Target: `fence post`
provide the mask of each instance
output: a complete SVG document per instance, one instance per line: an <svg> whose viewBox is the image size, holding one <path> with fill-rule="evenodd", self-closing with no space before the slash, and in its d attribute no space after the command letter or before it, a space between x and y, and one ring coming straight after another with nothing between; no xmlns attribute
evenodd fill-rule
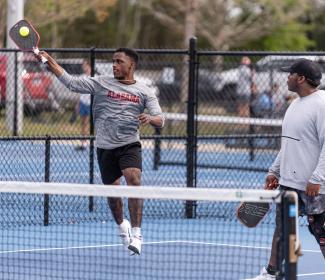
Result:
<svg viewBox="0 0 325 280"><path fill-rule="evenodd" d="M154 156L153 170L158 170L160 162L161 156L161 139L159 138L161 134L161 128L155 128L155 132L154 147L154 152L153 156Z"/></svg>
<svg viewBox="0 0 325 280"><path fill-rule="evenodd" d="M254 161L255 157L255 152L254 147L255 143L255 138L250 135L255 134L256 130L255 131L255 126L254 124L250 124L249 127L249 133L248 131L249 136L248 140L249 156L250 161ZM249 105L249 111L250 117L256 117L255 113L254 112L252 102L253 104L253 98L251 94Z"/></svg>
<svg viewBox="0 0 325 280"><path fill-rule="evenodd" d="M189 69L188 92L187 115L187 148L186 159L187 173L186 171L187 179L187 187L190 188L196 187L196 180L195 176L196 160L195 154L196 148L196 119L196 105L197 107L196 98L196 86L197 82L196 77L197 53L197 42L196 38L191 38L189 41ZM196 214L196 201L186 201L186 210L185 208L187 218L195 218Z"/></svg>
<svg viewBox="0 0 325 280"><path fill-rule="evenodd" d="M93 137L90 138L89 155L89 184L94 184L94 139ZM90 56L91 72L91 76L94 77L95 75L95 61L96 57L95 48L91 48L90 51ZM93 95L91 95L91 107L89 129L89 133L92 137L94 135L93 115L92 111L93 103ZM94 206L93 197L94 196L90 196L89 199L89 211L93 211Z"/></svg>
<svg viewBox="0 0 325 280"><path fill-rule="evenodd" d="M50 156L51 144L51 136L47 135L45 141L45 161L44 180L46 182L50 182L50 160L51 154ZM44 194L44 222L43 220L44 226L48 226L49 224L49 194Z"/></svg>
<svg viewBox="0 0 325 280"><path fill-rule="evenodd" d="M14 81L15 79L14 88L14 112L13 119L14 117L13 124L13 136L18 136L18 120L17 116L18 112L18 54L19 53L15 52L15 68Z"/></svg>

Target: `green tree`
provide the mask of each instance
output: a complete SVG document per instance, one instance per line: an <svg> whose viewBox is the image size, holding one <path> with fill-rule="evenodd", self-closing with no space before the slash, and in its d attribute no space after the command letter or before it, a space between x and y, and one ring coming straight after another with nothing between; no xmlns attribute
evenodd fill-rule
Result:
<svg viewBox="0 0 325 280"><path fill-rule="evenodd" d="M302 24L298 22L293 21L284 26L282 26L274 30L272 33L257 40L253 40L245 45L238 46L239 49L260 50L281 51L305 51L315 47L316 43L308 37L308 32L312 30L313 25L309 24Z"/></svg>
<svg viewBox="0 0 325 280"><path fill-rule="evenodd" d="M76 0L26 0L25 11L26 18L32 21L41 34L41 47L114 47L122 45L139 48L186 48L188 43L188 37L195 35L198 39L199 48L222 50L235 49L240 48L262 50L288 50L323 49L325 45L322 14L325 6L318 0L185 0ZM5 33L6 0L0 0L0 46L3 45Z"/></svg>
<svg viewBox="0 0 325 280"><path fill-rule="evenodd" d="M324 16L325 8L325 1L322 0L317 3L316 4L316 9L311 10L309 15L310 19L314 24L314 28L309 32L311 38L315 41L315 45L313 49L318 50L325 50L325 20Z"/></svg>
<svg viewBox="0 0 325 280"><path fill-rule="evenodd" d="M7 8L6 10L7 2L6 0L0 0L0 48L4 47L6 30L6 16Z"/></svg>
<svg viewBox="0 0 325 280"><path fill-rule="evenodd" d="M195 24L195 34L198 38L203 39L206 44L214 49L225 50L244 45L253 40L269 36L273 32L281 27L296 21L309 9L310 4L303 0L222 0L196 0L198 11L194 13L196 17ZM187 10L182 0L143 0L138 2L145 9L155 18L174 32L178 33L180 37L184 37L184 27Z"/></svg>
<svg viewBox="0 0 325 280"><path fill-rule="evenodd" d="M89 11L93 11L96 16L96 21L101 22L109 17L108 8L116 4L116 0L27 0L25 6L25 12L26 18L31 20L36 27L40 29L41 35L45 34L45 40L50 36L51 40L50 47L62 47L62 40L61 32L65 32L60 29L60 24L64 24L66 28L77 19L84 16ZM77 28L74 32L79 32Z"/></svg>

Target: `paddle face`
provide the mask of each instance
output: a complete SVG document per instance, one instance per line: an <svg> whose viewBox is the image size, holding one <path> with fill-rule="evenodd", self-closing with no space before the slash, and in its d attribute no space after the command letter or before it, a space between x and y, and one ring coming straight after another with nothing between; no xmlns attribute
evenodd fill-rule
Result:
<svg viewBox="0 0 325 280"><path fill-rule="evenodd" d="M33 51L33 50L38 48L40 37L38 33L35 29L31 24L31 23L26 20L19 20L15 25L10 28L9 33L10 36L20 50L25 51ZM28 35L24 36L23 37L20 33L20 29L23 27L27 27L29 31Z"/></svg>
<svg viewBox="0 0 325 280"><path fill-rule="evenodd" d="M259 223L265 216L269 210L270 208L270 204L268 203L254 202L242 202L237 209L237 217L242 224L249 228L256 227Z"/></svg>

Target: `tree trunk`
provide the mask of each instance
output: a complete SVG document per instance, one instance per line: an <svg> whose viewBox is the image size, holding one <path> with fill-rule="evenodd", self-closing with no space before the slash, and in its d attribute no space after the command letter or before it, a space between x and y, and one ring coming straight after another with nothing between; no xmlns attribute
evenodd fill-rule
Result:
<svg viewBox="0 0 325 280"><path fill-rule="evenodd" d="M118 47L119 47L125 44L125 34L127 29L127 20L128 4L128 0L120 0L119 3L119 18L117 28L117 33L116 42Z"/></svg>
<svg viewBox="0 0 325 280"><path fill-rule="evenodd" d="M189 39L194 36L195 36L196 26L196 12L198 7L197 0L186 0L186 4L185 23L184 42L184 46L186 46L187 47L189 43Z"/></svg>
<svg viewBox="0 0 325 280"><path fill-rule="evenodd" d="M185 48L189 48L189 40L190 38L195 36L196 24L196 20L197 0L186 0L185 24L184 33L184 44ZM187 103L186 102L188 98L188 83L189 79L188 66L188 56L184 56L184 62L182 72L183 73L181 83L181 97L180 99L182 103L183 109L184 107L183 111L186 111L186 107Z"/></svg>
<svg viewBox="0 0 325 280"><path fill-rule="evenodd" d="M2 0L0 0L0 48L3 48L4 46L4 39L6 31L6 11L7 13L6 5L6 1Z"/></svg>
<svg viewBox="0 0 325 280"><path fill-rule="evenodd" d="M58 22L55 20L54 20L51 25L52 36L51 37L51 47L53 48L57 48L61 46L61 44L59 44L59 37L58 26ZM60 12L60 6L58 2L55 2L54 6L55 14L59 14Z"/></svg>
<svg viewBox="0 0 325 280"><path fill-rule="evenodd" d="M137 6L136 8L135 6L134 21L133 27L128 44L128 46L133 47L136 42L139 34L141 30L141 24L142 8L139 6Z"/></svg>

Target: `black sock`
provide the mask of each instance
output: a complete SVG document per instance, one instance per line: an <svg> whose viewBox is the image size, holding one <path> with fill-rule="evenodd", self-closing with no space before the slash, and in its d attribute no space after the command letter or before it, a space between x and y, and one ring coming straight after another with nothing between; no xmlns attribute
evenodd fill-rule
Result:
<svg viewBox="0 0 325 280"><path fill-rule="evenodd" d="M272 275L276 275L277 270L276 266L274 266L268 265L266 269L266 270L268 273L268 274Z"/></svg>

